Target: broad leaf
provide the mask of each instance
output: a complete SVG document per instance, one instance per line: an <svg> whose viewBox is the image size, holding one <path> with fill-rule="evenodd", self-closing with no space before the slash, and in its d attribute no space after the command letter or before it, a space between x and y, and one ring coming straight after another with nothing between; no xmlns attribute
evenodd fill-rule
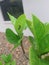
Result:
<svg viewBox="0 0 49 65"><path fill-rule="evenodd" d="M36 53L36 51L31 47L29 51L29 55L30 65L49 65L49 62L48 62L44 60L40 59Z"/></svg>
<svg viewBox="0 0 49 65"><path fill-rule="evenodd" d="M9 54L7 56L6 55L7 63L11 61L12 60L12 56L13 55Z"/></svg>
<svg viewBox="0 0 49 65"><path fill-rule="evenodd" d="M16 47L20 45L22 38L21 38L17 35L10 29L6 29L6 36L8 41L12 44L14 44L14 47Z"/></svg>
<svg viewBox="0 0 49 65"><path fill-rule="evenodd" d="M32 43L30 44L34 46L34 38L30 36L28 37L30 42Z"/></svg>
<svg viewBox="0 0 49 65"><path fill-rule="evenodd" d="M31 32L33 33L33 23L31 21L27 20L26 21L26 22Z"/></svg>
<svg viewBox="0 0 49 65"><path fill-rule="evenodd" d="M36 41L33 37L29 36L29 39L31 44L36 51L38 46L36 42Z"/></svg>
<svg viewBox="0 0 49 65"><path fill-rule="evenodd" d="M37 48L36 49L38 53L39 55L40 53L40 46L41 48L39 41L40 43L40 41L45 34L45 26L37 17L33 15L33 28L34 38L36 42Z"/></svg>
<svg viewBox="0 0 49 65"><path fill-rule="evenodd" d="M40 49L39 49L41 53L44 53L49 52L49 34L46 34L41 40L39 44Z"/></svg>
<svg viewBox="0 0 49 65"><path fill-rule="evenodd" d="M7 63L11 61L12 59L12 55L11 54L7 55L7 56L3 54L2 56L1 54L1 57L5 63Z"/></svg>
<svg viewBox="0 0 49 65"><path fill-rule="evenodd" d="M45 27L43 23L35 16L33 14L33 26L34 30L33 28L34 35L37 41L41 41L39 40L44 36L45 32Z"/></svg>
<svg viewBox="0 0 49 65"><path fill-rule="evenodd" d="M16 18L9 13L8 14L10 19L13 25L15 25L15 22L18 20Z"/></svg>
<svg viewBox="0 0 49 65"><path fill-rule="evenodd" d="M7 62L6 55L2 54L4 55L1 55L1 57L5 63Z"/></svg>
<svg viewBox="0 0 49 65"><path fill-rule="evenodd" d="M16 32L20 35L22 34L24 29L27 27L26 22L26 18L24 14L22 14L22 15L18 17L17 22L15 24L15 28Z"/></svg>
<svg viewBox="0 0 49 65"><path fill-rule="evenodd" d="M29 57L30 65L39 65L39 60L37 55L36 54L35 50L31 47L30 46L29 53Z"/></svg>
<svg viewBox="0 0 49 65"><path fill-rule="evenodd" d="M23 31L27 26L26 22L26 18L24 14L23 14L16 19L15 17L8 13L10 19L15 28L16 32L20 35L21 35Z"/></svg>
<svg viewBox="0 0 49 65"><path fill-rule="evenodd" d="M27 20L27 24L31 31L34 35L35 44L36 48L36 50L38 53L39 55L40 53L40 49L39 51L40 47L40 43L39 43L42 38L45 34L45 26L37 17L33 15L33 22L31 22ZM33 40L32 39L32 41L33 41Z"/></svg>

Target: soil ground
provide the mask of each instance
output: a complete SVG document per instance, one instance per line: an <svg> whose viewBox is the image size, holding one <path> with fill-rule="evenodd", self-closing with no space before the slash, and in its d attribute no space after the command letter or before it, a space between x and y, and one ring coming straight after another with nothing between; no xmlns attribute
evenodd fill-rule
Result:
<svg viewBox="0 0 49 65"><path fill-rule="evenodd" d="M5 34L0 32L0 56L1 54L5 54L8 55L6 54L12 53L14 59L16 60L17 64L18 65L28 65L28 60L24 55L22 51L22 50L21 46L20 46L13 51L11 52L11 51L13 47L13 45L8 42L6 38ZM23 42L22 40L23 47L25 51L25 54L28 58L28 54L30 45L29 41L27 37L24 37Z"/></svg>

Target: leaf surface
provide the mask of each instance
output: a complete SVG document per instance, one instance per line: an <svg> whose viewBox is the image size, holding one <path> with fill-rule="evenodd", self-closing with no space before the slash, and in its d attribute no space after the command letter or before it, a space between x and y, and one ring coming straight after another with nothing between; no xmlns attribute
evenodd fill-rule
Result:
<svg viewBox="0 0 49 65"><path fill-rule="evenodd" d="M39 44L41 54L42 53L44 53L49 52L49 34L46 34L41 40Z"/></svg>
<svg viewBox="0 0 49 65"><path fill-rule="evenodd" d="M46 35L47 34L49 33L49 23L45 24Z"/></svg>
<svg viewBox="0 0 49 65"><path fill-rule="evenodd" d="M11 63L11 65L16 65L16 61L14 59Z"/></svg>
<svg viewBox="0 0 49 65"><path fill-rule="evenodd" d="M49 65L49 62L48 62L44 60L40 59L36 53L36 51L32 48L34 47L30 47L29 54L30 65Z"/></svg>
<svg viewBox="0 0 49 65"><path fill-rule="evenodd" d="M32 33L33 33L33 24L30 20L26 20L27 25Z"/></svg>
<svg viewBox="0 0 49 65"><path fill-rule="evenodd" d="M35 38L37 41L41 41L39 40L44 36L45 32L45 27L43 23L35 16L33 14L33 26L34 30L33 28Z"/></svg>
<svg viewBox="0 0 49 65"><path fill-rule="evenodd" d="M1 55L1 59L2 58L4 62L7 62L6 55L2 54L4 55Z"/></svg>
<svg viewBox="0 0 49 65"><path fill-rule="evenodd" d="M17 20L16 18L9 13L8 14L8 15L13 25L15 25L15 24Z"/></svg>
<svg viewBox="0 0 49 65"><path fill-rule="evenodd" d="M6 29L6 36L8 41L12 44L14 44L14 47L16 47L20 45L22 38L21 38L17 35L10 29Z"/></svg>
<svg viewBox="0 0 49 65"><path fill-rule="evenodd" d="M1 57L5 63L7 63L11 61L12 60L12 56L13 55L9 54L7 56L3 54L2 56L1 54Z"/></svg>
<svg viewBox="0 0 49 65"><path fill-rule="evenodd" d="M17 22L15 24L15 28L16 32L20 35L22 34L24 29L26 29L27 25L26 24L26 18L24 14L22 14L22 15L18 17Z"/></svg>

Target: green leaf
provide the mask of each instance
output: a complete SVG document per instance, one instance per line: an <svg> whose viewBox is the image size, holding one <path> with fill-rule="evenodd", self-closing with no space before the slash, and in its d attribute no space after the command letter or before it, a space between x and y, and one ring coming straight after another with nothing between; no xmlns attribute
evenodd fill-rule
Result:
<svg viewBox="0 0 49 65"><path fill-rule="evenodd" d="M24 29L26 29L27 25L26 22L26 18L24 14L22 14L22 15L18 17L17 22L15 22L15 28L16 32L20 35L22 34Z"/></svg>
<svg viewBox="0 0 49 65"><path fill-rule="evenodd" d="M32 47L30 47L29 52L29 57L30 65L39 65L39 60L37 55L35 51Z"/></svg>
<svg viewBox="0 0 49 65"><path fill-rule="evenodd" d="M7 62L6 55L2 54L4 55L1 55L1 59L2 58L4 62Z"/></svg>
<svg viewBox="0 0 49 65"><path fill-rule="evenodd" d="M41 40L40 39L44 36L45 32L45 26L37 17L33 15L33 27L34 29L33 30L35 38L37 41L37 42Z"/></svg>
<svg viewBox="0 0 49 65"><path fill-rule="evenodd" d="M37 17L33 15L33 22L27 20L27 24L34 36L34 42L32 39L33 45L35 42L35 47L33 48L36 48L37 53L40 54L40 43L39 43L42 38L45 34L45 26Z"/></svg>
<svg viewBox="0 0 49 65"><path fill-rule="evenodd" d="M40 49L39 47L39 49L42 54L48 52L49 52L49 34L46 34L41 40L39 44Z"/></svg>
<svg viewBox="0 0 49 65"><path fill-rule="evenodd" d="M12 59L12 55L10 54L8 54L6 58L7 59L7 63L11 61Z"/></svg>
<svg viewBox="0 0 49 65"><path fill-rule="evenodd" d="M49 33L49 23L46 23L45 26L46 33Z"/></svg>
<svg viewBox="0 0 49 65"><path fill-rule="evenodd" d="M5 63L5 65L16 65L16 61L14 60L11 61L13 62Z"/></svg>
<svg viewBox="0 0 49 65"><path fill-rule="evenodd" d="M49 62L46 61L41 59L41 57L40 59L36 53L36 51L32 48L34 47L30 47L29 52L29 57L30 65L49 65Z"/></svg>
<svg viewBox="0 0 49 65"><path fill-rule="evenodd" d="M5 63L5 65L11 65L11 63Z"/></svg>
<svg viewBox="0 0 49 65"><path fill-rule="evenodd" d="M3 54L2 56L1 54L1 57L5 63L7 63L11 61L12 60L12 56L13 55L9 54L7 56Z"/></svg>
<svg viewBox="0 0 49 65"><path fill-rule="evenodd" d="M15 22L18 20L16 18L9 13L8 14L10 19L13 25L15 25Z"/></svg>
<svg viewBox="0 0 49 65"><path fill-rule="evenodd" d="M16 65L16 61L14 59L11 63L11 65Z"/></svg>
<svg viewBox="0 0 49 65"><path fill-rule="evenodd" d="M12 44L14 44L14 47L16 47L20 45L22 38L21 36L21 38L17 35L10 29L6 29L6 36L8 41Z"/></svg>
<svg viewBox="0 0 49 65"><path fill-rule="evenodd" d="M33 15L33 23L32 21L33 25L33 26L31 30L33 30L34 37L36 44L35 42L36 46L36 50L39 55L40 53L40 43L39 43L42 38L45 34L45 26L37 17Z"/></svg>
<svg viewBox="0 0 49 65"><path fill-rule="evenodd" d="M27 25L32 33L33 33L33 23L31 21L27 20L26 21Z"/></svg>
<svg viewBox="0 0 49 65"><path fill-rule="evenodd" d="M31 44L35 50L36 50L38 46L37 47L36 39L35 41L34 37L29 36L29 39Z"/></svg>
<svg viewBox="0 0 49 65"><path fill-rule="evenodd" d="M3 61L0 61L0 65L3 65L2 62Z"/></svg>
<svg viewBox="0 0 49 65"><path fill-rule="evenodd" d="M20 36L25 28L26 30L27 25L26 22L26 18L24 14L23 14L16 19L16 18L9 13L8 14L10 19L15 28L16 31Z"/></svg>
<svg viewBox="0 0 49 65"><path fill-rule="evenodd" d="M32 43L30 44L34 46L34 38L31 36L29 36L29 41Z"/></svg>

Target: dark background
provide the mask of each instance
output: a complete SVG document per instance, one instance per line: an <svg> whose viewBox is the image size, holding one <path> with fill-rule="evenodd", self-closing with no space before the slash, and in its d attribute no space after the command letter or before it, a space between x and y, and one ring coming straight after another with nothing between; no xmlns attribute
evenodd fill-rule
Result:
<svg viewBox="0 0 49 65"><path fill-rule="evenodd" d="M5 21L9 21L9 16L8 18L7 12L8 12L13 15L13 16L17 18L18 16L24 13L23 10L22 0L4 0L0 2L0 5L2 10L3 16Z"/></svg>

